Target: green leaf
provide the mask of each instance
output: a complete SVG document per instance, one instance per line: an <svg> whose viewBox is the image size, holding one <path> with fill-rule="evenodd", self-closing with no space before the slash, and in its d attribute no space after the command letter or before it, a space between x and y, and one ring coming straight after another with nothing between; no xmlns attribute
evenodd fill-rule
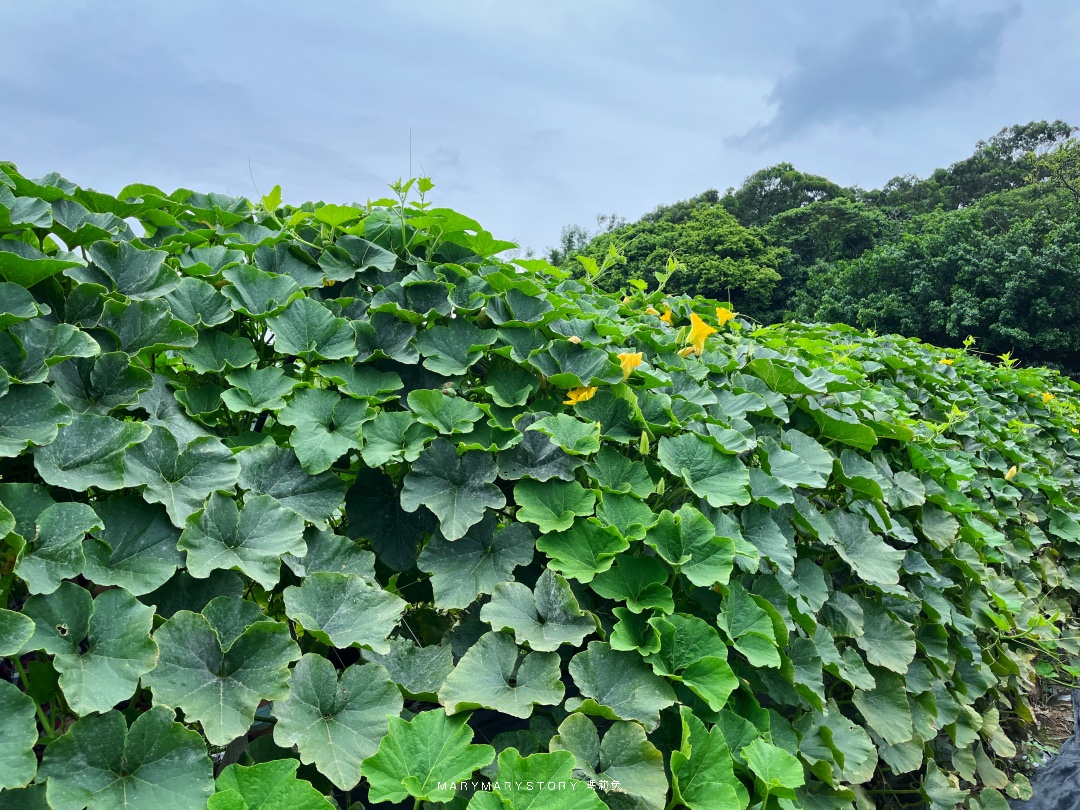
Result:
<svg viewBox="0 0 1080 810"><path fill-rule="evenodd" d="M226 378L232 387L221 394L221 398L230 411L237 413L247 412L259 413L265 410L276 411L285 406L285 400L299 383L297 379L287 376L281 368L275 367L266 368L246 368L227 374Z"/></svg>
<svg viewBox="0 0 1080 810"><path fill-rule="evenodd" d="M306 389L299 392L277 416L278 422L295 428L290 437L290 443L305 471L313 475L324 472L339 458L352 450L360 450L362 426L376 417L376 413L366 402L342 397L332 391L320 389Z"/></svg>
<svg viewBox="0 0 1080 810"><path fill-rule="evenodd" d="M497 405L510 408L526 404L528 400L537 390L539 386L539 381L536 375L520 368L497 368L489 371L485 379L486 384L482 390L488 393Z"/></svg>
<svg viewBox="0 0 1080 810"><path fill-rule="evenodd" d="M265 619L253 622L232 637L222 637L223 625L211 622L206 613L213 615L214 601L200 615L182 609L157 629L154 635L161 652L157 667L143 677L143 682L152 689L155 703L182 708L187 720L201 722L205 736L211 744L223 746L247 731L254 719L255 711L262 700L281 700L288 696L289 664L301 656L286 624Z"/></svg>
<svg viewBox="0 0 1080 810"><path fill-rule="evenodd" d="M608 643L594 641L570 660L569 672L582 697L567 699L565 709L608 719L635 720L643 724L647 730L654 730L659 723L659 711L675 703L675 694L666 681L654 674L637 653L613 650Z"/></svg>
<svg viewBox="0 0 1080 810"><path fill-rule="evenodd" d="M0 790L5 791L26 786L33 780L37 769L37 760L32 749L38 742L38 731L35 716L35 705L33 700L14 685L5 681L0 681ZM4 648L8 648L7 623L0 621L0 638L4 638Z"/></svg>
<svg viewBox="0 0 1080 810"><path fill-rule="evenodd" d="M215 783L216 791L208 802L207 810L336 810L336 805L324 796L307 781L295 777L300 763L292 759L283 759L246 766L231 764L223 770Z"/></svg>
<svg viewBox="0 0 1080 810"><path fill-rule="evenodd" d="M408 512L414 512L423 505L438 517L443 534L449 540L456 540L465 535L466 531L481 520L487 508L499 509L506 505L505 495L492 483L496 476L496 469L490 455L481 451L468 451L459 456L451 442L439 437L421 453L405 478L401 494L401 508Z"/></svg>
<svg viewBox="0 0 1080 810"><path fill-rule="evenodd" d="M60 429L54 442L35 451L34 456L35 468L46 483L72 490L80 491L92 487L105 490L115 490L124 486L124 457L128 448L145 440L151 435L149 426L132 422L123 422L110 417L85 414L74 414L71 422Z"/></svg>
<svg viewBox="0 0 1080 810"><path fill-rule="evenodd" d="M0 608L0 656L9 657L16 655L21 650L34 633L34 622L23 614Z"/></svg>
<svg viewBox="0 0 1080 810"><path fill-rule="evenodd" d="M877 444L877 435L872 428L861 423L857 417L849 413L833 408L821 406L814 398L807 398L802 401L806 409L817 423L823 437L844 443L868 452Z"/></svg>
<svg viewBox="0 0 1080 810"><path fill-rule="evenodd" d="M497 335L495 330L482 330L464 318L453 319L448 325L431 326L419 332L415 341L416 348L425 358L423 362L424 367L437 374L448 377L466 374L471 366L483 356L485 348L495 342Z"/></svg>
<svg viewBox="0 0 1080 810"><path fill-rule="evenodd" d="M739 683L727 662L727 649L715 630L700 618L679 614L663 617L653 617L649 622L660 635L660 650L645 659L656 673L681 682L706 702L713 711L720 711Z"/></svg>
<svg viewBox="0 0 1080 810"><path fill-rule="evenodd" d="M50 324L42 317L12 326L5 331L0 331L0 365L11 378L27 384L46 381L49 367L69 359L78 357L85 358L101 354L101 346L87 334L68 324Z"/></svg>
<svg viewBox="0 0 1080 810"><path fill-rule="evenodd" d="M311 298L301 298L292 302L281 314L269 318L267 322L275 337L274 348L281 353L330 360L345 358L355 354L355 334L348 320L334 317L330 310Z"/></svg>
<svg viewBox="0 0 1080 810"><path fill-rule="evenodd" d="M0 282L0 299L4 302L0 311L0 328L5 328L50 312L49 307L38 303L32 294L27 290L19 285L6 282Z"/></svg>
<svg viewBox="0 0 1080 810"><path fill-rule="evenodd" d="M411 413L402 411L382 411L363 429L363 448L361 454L366 465L372 468L378 468L390 462L415 461L424 449L428 441L436 435L436 431L417 421Z"/></svg>
<svg viewBox="0 0 1080 810"><path fill-rule="evenodd" d="M869 663L880 666L901 674L906 673L909 665L914 658L916 652L915 635L908 625L895 617L881 605L866 600L862 605L864 613L863 634L856 639L858 645L864 652Z"/></svg>
<svg viewBox="0 0 1080 810"><path fill-rule="evenodd" d="M529 425L528 430L537 431L548 436L553 443L569 454L577 456L588 456L598 451L600 447L600 424L595 422L585 422L567 414L560 414L553 416L547 416Z"/></svg>
<svg viewBox="0 0 1080 810"><path fill-rule="evenodd" d="M911 715L904 682L902 678L888 671L875 670L874 675L876 687L871 691L855 690L852 701L865 720L867 727L891 745L897 745L911 740L914 734Z"/></svg>
<svg viewBox="0 0 1080 810"><path fill-rule="evenodd" d="M646 467L643 463L631 460L609 445L605 445L599 451L595 458L586 465L585 470L594 483L605 491L622 494L631 494L640 499L644 499L651 495L655 487Z"/></svg>
<svg viewBox="0 0 1080 810"><path fill-rule="evenodd" d="M513 524L496 529L496 518L489 511L480 523L473 526L459 539L450 542L440 534L434 535L418 558L417 565L420 570L430 573L436 606L444 610L465 608L474 601L479 594L491 594L496 586L511 579L514 569L530 563L533 557L534 539L527 526Z"/></svg>
<svg viewBox="0 0 1080 810"><path fill-rule="evenodd" d="M730 576L736 551L734 542L730 538L716 536L712 522L691 505L685 504L674 514L666 510L660 516L657 525L646 532L645 543L657 551L658 555L675 567L695 585L706 587L727 583Z"/></svg>
<svg viewBox="0 0 1080 810"><path fill-rule="evenodd" d="M595 493L585 489L575 481L555 481L539 482L527 478L519 481L514 489L514 495L518 508L516 520L536 524L543 533L568 530L573 524L576 516L591 516L595 503Z"/></svg>
<svg viewBox="0 0 1080 810"><path fill-rule="evenodd" d="M668 614L675 610L671 589L664 584L669 579L669 570L658 560L651 557L632 557L623 555L619 557L614 567L595 576L589 586L601 596L624 603L629 610L637 614L652 608Z"/></svg>
<svg viewBox="0 0 1080 810"><path fill-rule="evenodd" d="M36 630L26 649L41 649L54 656L53 665L60 674L59 684L69 705L78 714L107 711L134 694L140 677L154 668L158 657L158 647L150 637L154 610L136 601L133 595L121 589L106 590L92 600L89 592L77 585L64 581L54 593L46 596L30 596L24 607L24 613L35 622Z"/></svg>
<svg viewBox="0 0 1080 810"><path fill-rule="evenodd" d="M527 644L532 650L553 651L566 642L580 647L584 637L598 630L598 624L593 614L582 611L566 580L546 569L541 575L532 591L526 586L518 582L501 583L495 587L491 600L481 609L480 618L492 626L493 631L508 630L513 633L518 644Z"/></svg>
<svg viewBox="0 0 1080 810"><path fill-rule="evenodd" d="M476 404L459 397L446 395L440 390L419 389L409 392L407 399L409 408L415 413L417 421L434 429L441 434L468 433L474 429L474 424L485 416L483 412Z"/></svg>
<svg viewBox="0 0 1080 810"><path fill-rule="evenodd" d="M247 338L237 337L215 329L207 329L200 332L198 342L195 346L180 351L180 357L196 371L201 374L215 373L219 374L247 367L257 362L258 358L253 345Z"/></svg>
<svg viewBox="0 0 1080 810"><path fill-rule="evenodd" d="M156 427L147 439L127 453L125 461L125 485L133 487L143 487L143 497L149 502L163 504L175 526L183 528L188 518L202 508L208 496L218 490L232 490L240 473L240 465L231 451L218 439L211 437L198 437L181 449L177 440L166 428Z"/></svg>
<svg viewBox="0 0 1080 810"><path fill-rule="evenodd" d="M84 575L98 585L119 585L135 595L148 593L164 584L183 563L183 553L176 547L181 531L172 525L165 510L134 496L123 496L109 500L96 500L94 508L104 525L103 529L93 530L93 536L85 539L83 545L86 561L83 571Z"/></svg>
<svg viewBox="0 0 1080 810"><path fill-rule="evenodd" d="M646 614L635 614L626 608L620 607L613 607L612 614L618 620L611 632L608 640L613 650L630 651L637 651L643 656L647 656L660 650L660 640L659 633L649 622L650 616Z"/></svg>
<svg viewBox="0 0 1080 810"><path fill-rule="evenodd" d="M795 798L794 789L806 783L802 764L796 757L784 750L762 739L758 739L741 749L740 754L745 760L748 767L771 795L779 797Z"/></svg>
<svg viewBox="0 0 1080 810"><path fill-rule="evenodd" d="M464 780L494 759L494 749L489 746L470 744L474 734L467 724L465 715L448 716L442 711L434 710L420 713L409 722L396 717L389 718L389 731L379 744L378 752L361 763L361 772L370 782L369 799L375 802L400 802L411 796L419 800L449 802L457 792L452 788L439 786Z"/></svg>
<svg viewBox="0 0 1080 810"><path fill-rule="evenodd" d="M73 418L71 410L58 399L52 388L46 385L16 385L0 398L0 457L17 457L30 445L41 446L48 445L56 439L60 427L69 423Z"/></svg>
<svg viewBox="0 0 1080 810"><path fill-rule="evenodd" d="M393 682L406 693L419 699L437 702L436 693L454 666L451 644L442 644L423 647L408 639L396 637L390 640L390 652L385 655L364 651L364 658L385 668Z"/></svg>
<svg viewBox="0 0 1080 810"><path fill-rule="evenodd" d="M210 284L200 279L185 276L180 282L179 286L165 296L174 317L193 327L205 326L209 327L219 325L229 320L233 314L229 299Z"/></svg>
<svg viewBox="0 0 1080 810"><path fill-rule="evenodd" d="M334 383L340 392L352 397L383 401L394 398L389 396L402 388L404 383L396 372L382 371L366 365L354 365L343 363L319 364L315 370L317 375Z"/></svg>
<svg viewBox="0 0 1080 810"><path fill-rule="evenodd" d="M781 572L790 576L794 574L796 550L793 533L788 523L781 527L766 508L755 504L745 507L741 514L743 538L751 544L763 557L774 563Z"/></svg>
<svg viewBox="0 0 1080 810"><path fill-rule="evenodd" d="M836 509L825 514L825 518L833 530L832 534L820 538L835 547L842 559L849 564L858 576L868 582L881 585L896 585L899 581L899 567L904 558L905 552L892 548L870 530L867 518L846 510Z"/></svg>
<svg viewBox="0 0 1080 810"><path fill-rule="evenodd" d="M129 242L113 242L99 241L90 246L87 251L96 268L102 271L110 280L116 290L131 299L145 299L160 298L175 289L180 283L180 276L164 262L169 254L164 251L141 249Z"/></svg>
<svg viewBox="0 0 1080 810"><path fill-rule="evenodd" d="M375 555L352 540L330 531L308 526L304 532L304 541L307 547L307 553L300 557L290 554L285 554L282 559L296 575L302 577L319 572L349 573L374 578L375 574Z"/></svg>
<svg viewBox="0 0 1080 810"><path fill-rule="evenodd" d="M512 448L499 453L497 458L499 477L505 480L518 480L527 476L537 481L546 481L556 478L566 481L574 480L575 470L583 464L583 459L569 455L542 432L527 430L539 417L533 414L525 414L518 419L516 426L522 432L519 444Z"/></svg>
<svg viewBox="0 0 1080 810"><path fill-rule="evenodd" d="M262 245L255 250L254 259L256 266L261 270L268 273L289 276L302 288L309 288L321 286L324 279L324 274L311 258L306 255L299 246L282 242L275 245Z"/></svg>
<svg viewBox="0 0 1080 810"><path fill-rule="evenodd" d="M203 810L213 790L212 764L200 734L174 721L174 712L165 706L155 706L136 717L129 730L122 714L116 711L84 717L76 722L67 733L46 748L38 777L47 779L47 800L54 810L113 810L118 807L133 810L158 810L163 807L179 810Z"/></svg>
<svg viewBox="0 0 1080 810"><path fill-rule="evenodd" d="M339 238L335 244L334 258L338 260L332 263L328 261L328 252L323 254L321 265L326 272L327 277L335 281L348 281L358 273L372 268L387 273L394 271L398 256L373 242L348 234ZM337 259L342 253L347 259Z"/></svg>
<svg viewBox="0 0 1080 810"><path fill-rule="evenodd" d="M292 450L271 444L262 444L244 450L237 454L241 467L238 483L241 488L275 498L281 505L298 513L309 522L320 525L340 508L345 493L346 485L338 476L328 473L310 475L306 473Z"/></svg>
<svg viewBox="0 0 1080 810"><path fill-rule="evenodd" d="M281 312L288 305L304 295L294 280L287 276L266 273L251 265L242 264L223 269L222 274L229 284L221 288L221 292L231 301L233 310L249 317L261 318Z"/></svg>
<svg viewBox="0 0 1080 810"><path fill-rule="evenodd" d="M490 632L481 637L464 655L439 689L439 700L450 714L470 709L489 708L518 718L527 718L532 714L534 704L553 705L561 702L565 689L560 679L560 660L556 652L525 652L519 649L511 635L499 632Z"/></svg>
<svg viewBox="0 0 1080 810"><path fill-rule="evenodd" d="M603 527L594 519L577 519L568 530L543 535L536 542L536 547L549 557L549 568L584 583L589 583L595 575L609 569L614 561L615 556L629 547L629 543L614 527Z"/></svg>
<svg viewBox="0 0 1080 810"><path fill-rule="evenodd" d="M789 488L805 487L819 490L827 485L827 476L820 473L814 469L796 453L783 449L775 444L763 445L764 452L762 462L762 468L770 475Z"/></svg>
<svg viewBox="0 0 1080 810"><path fill-rule="evenodd" d="M216 569L236 568L270 591L279 581L281 557L286 554L302 556L306 553L303 518L269 496L248 494L241 509L232 498L215 491L209 498L203 508L189 518L176 546L187 554L187 569L196 578L206 578Z"/></svg>
<svg viewBox="0 0 1080 810"><path fill-rule="evenodd" d="M629 810L663 810L666 804L668 786L662 754L648 739L642 726L631 722L616 722L608 728L602 741L592 720L581 714L571 714L559 727L559 733L550 742L550 751L569 751L574 755L576 770L581 771L589 782L605 782L619 785L611 791L618 796L601 796L617 806Z"/></svg>
<svg viewBox="0 0 1080 810"><path fill-rule="evenodd" d="M692 433L686 433L678 436L661 438L658 447L658 457L662 465L675 476L682 478L691 491L703 498L713 507L749 504L749 474L747 468L737 457L725 454L703 437Z"/></svg>
<svg viewBox="0 0 1080 810"><path fill-rule="evenodd" d="M64 403L74 411L104 415L117 408L137 403L140 393L152 387L152 378L149 372L131 365L130 356L121 352L103 354L92 358L76 358L61 363L53 367L50 373L53 389Z"/></svg>
<svg viewBox="0 0 1080 810"><path fill-rule="evenodd" d="M530 355L528 362L535 368L547 377L552 386L564 389L568 389L603 384L615 384L622 380L622 371L620 366L613 362L607 351L574 343L569 340L554 340L547 350Z"/></svg>
<svg viewBox="0 0 1080 810"><path fill-rule="evenodd" d="M51 593L58 587L63 579L74 577L82 572L85 565L83 539L87 533L102 526L100 519L88 505L74 502L56 504L47 507L36 516L36 529L30 536L32 540L17 562L15 572L27 585L29 592L37 594Z"/></svg>
<svg viewBox="0 0 1080 810"><path fill-rule="evenodd" d="M714 726L708 730L688 706L681 706L682 742L679 749L672 751L670 761L673 799L690 810L743 810L746 806L745 790L734 775L732 755L720 727Z"/></svg>
<svg viewBox="0 0 1080 810"><path fill-rule="evenodd" d="M732 582L722 604L722 611L717 617L717 627L723 631L736 649L745 656L750 665L756 668L767 667L778 668L781 664L772 618L763 606L764 598L748 593L740 583Z"/></svg>
<svg viewBox="0 0 1080 810"><path fill-rule="evenodd" d="M606 806L594 789L582 782L572 778L575 756L570 751L557 751L549 753L537 753L524 758L513 748L507 748L499 754L497 775L491 792L483 791L475 793L468 806L469 810L568 810L603 810ZM552 790L551 785L559 786Z"/></svg>
<svg viewBox="0 0 1080 810"><path fill-rule="evenodd" d="M276 744L286 748L296 746L304 763L313 764L341 790L351 790L360 780L360 762L375 754L388 729L388 719L399 715L403 706L401 694L384 669L376 664L350 665L339 674L329 660L320 655L310 653L303 656L293 669L290 681L291 692L288 699L275 704L274 712L277 719L273 734Z"/></svg>
<svg viewBox="0 0 1080 810"><path fill-rule="evenodd" d="M374 581L354 574L314 573L306 577L301 585L287 587L283 593L286 614L315 638L333 647L345 648L355 644L369 647L377 652L390 652L386 640L399 621L406 604L403 600L383 589Z"/></svg>
<svg viewBox="0 0 1080 810"><path fill-rule="evenodd" d="M31 287L57 273L70 268L83 267L86 263L75 254L65 251L60 251L47 255L27 243L16 240L0 239L0 276L9 281L23 287Z"/></svg>
<svg viewBox="0 0 1080 810"><path fill-rule="evenodd" d="M602 525L615 527L628 540L641 540L645 538L647 531L657 524L660 518L647 504L630 495L606 492L601 495L601 501L596 509L596 516Z"/></svg>
<svg viewBox="0 0 1080 810"><path fill-rule="evenodd" d="M161 299L126 301L107 300L99 325L114 337L112 349L122 351L132 355L143 353L149 354L194 346L198 339L197 330L173 317L167 302Z"/></svg>

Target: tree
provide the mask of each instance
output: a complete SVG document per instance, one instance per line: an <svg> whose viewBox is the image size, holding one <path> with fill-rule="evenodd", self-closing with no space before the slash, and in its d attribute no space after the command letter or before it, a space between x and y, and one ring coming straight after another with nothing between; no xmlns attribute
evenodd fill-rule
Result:
<svg viewBox="0 0 1080 810"><path fill-rule="evenodd" d="M764 226L775 216L786 211L808 205L814 202L850 196L851 192L821 176L801 173L791 163L782 163L758 171L748 177L738 190L729 189L720 202L745 226Z"/></svg>

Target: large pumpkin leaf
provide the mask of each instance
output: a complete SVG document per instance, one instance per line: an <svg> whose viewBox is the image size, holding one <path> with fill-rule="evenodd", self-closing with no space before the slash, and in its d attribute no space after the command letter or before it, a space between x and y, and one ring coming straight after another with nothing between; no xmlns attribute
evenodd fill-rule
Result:
<svg viewBox="0 0 1080 810"><path fill-rule="evenodd" d="M312 763L340 789L349 790L360 781L360 761L375 754L382 739L387 734L389 718L398 716L402 708L401 694L384 669L376 664L353 665L338 673L330 661L320 655L308 653L294 667L290 681L290 696L275 705L276 723L273 734L276 742L284 747L297 746L302 762Z"/></svg>
<svg viewBox="0 0 1080 810"><path fill-rule="evenodd" d="M14 685L5 681L0 681L0 792L27 785L33 780L37 769L37 760L32 750L39 740L35 714L34 700Z"/></svg>
<svg viewBox="0 0 1080 810"><path fill-rule="evenodd" d="M188 719L201 722L205 736L213 745L224 745L247 731L254 719L255 711L262 700L279 700L288 696L289 664L301 656L286 624L261 618L231 633L214 610L212 601L199 615L182 609L156 630L153 636L162 652L156 668L143 677L143 681L153 692L155 703L181 708Z"/></svg>
<svg viewBox="0 0 1080 810"><path fill-rule="evenodd" d="M419 713L409 723L397 717L389 717L389 731L380 743L377 753L361 762L361 771L370 783L369 798L376 802L400 802L411 796L418 800L444 802L452 800L456 791L447 785L469 778L477 770L493 760L496 753L489 745L472 745L473 733L466 723L467 715L447 716L444 712L436 710Z"/></svg>
<svg viewBox="0 0 1080 810"><path fill-rule="evenodd" d="M387 638L397 624L405 607L405 601L383 589L375 581L352 574L325 573L321 572L308 575L300 586L289 586L283 593L286 614L315 638L334 647L343 648L355 644L366 646L378 652L389 652Z"/></svg>
<svg viewBox="0 0 1080 810"><path fill-rule="evenodd" d="M102 526L101 520L90 506L79 503L59 503L45 507L31 522L36 525L33 532L28 535L33 539L16 564L15 573L26 582L30 593L42 594L54 592L63 579L74 577L82 572L86 562L83 547L84 538L89 532Z"/></svg>
<svg viewBox="0 0 1080 810"><path fill-rule="evenodd" d="M705 438L693 433L685 433L674 437L663 437L658 444L658 458L667 470L684 481L687 487L714 507L749 504L749 471L737 457L726 454Z"/></svg>
<svg viewBox="0 0 1080 810"><path fill-rule="evenodd" d="M306 780L298 779L295 774L300 764L292 758L258 763L251 766L232 764L225 768L215 782L216 792L211 796L206 810L335 810L335 806Z"/></svg>
<svg viewBox="0 0 1080 810"><path fill-rule="evenodd" d="M87 414L74 414L70 423L62 427L52 443L35 451L34 464L40 476L46 483L72 490L81 491L91 487L104 490L115 490L124 487L124 458L129 448L147 439L151 433L151 427L135 422L124 422L110 417Z"/></svg>
<svg viewBox="0 0 1080 810"><path fill-rule="evenodd" d="M237 455L241 467L238 483L241 488L272 497L310 522L320 525L339 508L344 497L346 486L337 476L325 473L313 476L305 473L296 455L292 450L271 444L261 444L244 450Z"/></svg>
<svg viewBox="0 0 1080 810"><path fill-rule="evenodd" d="M164 262L168 255L165 251L140 249L128 241L117 243L98 241L87 249L94 266L107 276L117 291L131 299L141 299L160 298L175 289L180 283L180 276Z"/></svg>
<svg viewBox="0 0 1080 810"><path fill-rule="evenodd" d="M131 594L119 588L104 591L93 600L86 588L64 581L55 592L46 596L31 596L24 607L24 613L35 622L35 632L26 649L40 649L54 656L53 665L60 674L59 684L69 705L80 715L92 712L106 712L134 693L140 677L154 668L158 657L158 647L150 637L154 611L136 601Z"/></svg>
<svg viewBox="0 0 1080 810"><path fill-rule="evenodd" d="M276 350L282 353L327 360L333 360L348 357L355 353L355 334L348 320L334 317L328 309L313 299L304 297L290 303L281 314L268 318L267 324L274 332Z"/></svg>
<svg viewBox="0 0 1080 810"><path fill-rule="evenodd" d="M425 547L417 562L418 568L431 574L431 581L436 603L442 609L458 609L466 607L479 595L492 593L496 586L511 579L514 568L528 564L533 558L534 541L530 530L525 525L513 524L497 529L495 516L489 511L480 522L473 526L459 539L450 542L438 532Z"/></svg>
<svg viewBox="0 0 1080 810"><path fill-rule="evenodd" d="M695 508L687 504L682 506L675 515L665 510L660 516L657 525L647 530L644 542L654 549L665 561L674 566L694 585L709 587L726 584L731 573L736 552L735 544L731 539L718 536L711 521Z"/></svg>
<svg viewBox="0 0 1080 810"><path fill-rule="evenodd" d="M143 497L148 501L164 505L175 526L184 527L188 518L201 508L209 495L218 490L232 490L240 473L240 465L231 451L217 439L210 437L198 437L182 448L176 438L165 427L155 427L148 438L125 455L125 482L127 486L143 487Z"/></svg>
<svg viewBox="0 0 1080 810"><path fill-rule="evenodd" d="M501 632L492 632L484 635L468 650L445 680L439 691L440 702L445 706L448 713L457 713L467 709L488 708L519 718L527 718L532 714L534 705L554 705L563 699L564 687L560 680L559 656L553 652L526 652L519 650L512 636Z"/></svg>
<svg viewBox="0 0 1080 810"><path fill-rule="evenodd" d="M439 438L420 454L404 481L401 497L401 508L408 512L414 512L423 505L438 517L443 535L449 540L456 540L465 535L466 531L482 519L487 508L502 508L506 502L505 497L499 489L492 484L496 476L496 468L489 454L481 451L467 451L459 456L453 445L445 439Z"/></svg>
<svg viewBox="0 0 1080 810"><path fill-rule="evenodd" d="M237 568L269 590L278 582L282 555L289 554L303 556L307 550L304 540L304 519L269 496L248 494L241 509L232 498L216 492L207 501L203 509L190 517L176 546L187 554L187 569L196 578L206 578L213 570Z"/></svg>
<svg viewBox="0 0 1080 810"><path fill-rule="evenodd" d="M129 730L122 714L116 711L87 716L76 722L70 731L47 748L39 774L47 779L47 797L50 807L60 810L113 810L118 807L133 810L155 810L166 807L182 810L203 810L213 790L212 763L199 734L174 721L174 712L165 706L155 706L136 717Z"/></svg>
<svg viewBox="0 0 1080 810"><path fill-rule="evenodd" d="M638 723L618 721L610 726L601 740L593 720L582 714L571 714L559 727L557 736L552 738L550 745L552 751L569 751L575 756L575 770L582 772L588 781L612 785L611 796L605 790L601 797L610 806L632 810L663 810L666 804L668 787L662 754L648 739L643 728Z"/></svg>
<svg viewBox="0 0 1080 810"><path fill-rule="evenodd" d="M71 410L58 399L51 386L32 384L15 386L0 398L0 457L17 457L28 447L48 445L56 439L60 427L69 423L73 418Z"/></svg>
<svg viewBox="0 0 1080 810"><path fill-rule="evenodd" d="M295 428L290 437L290 443L305 471L312 475L327 471L338 458L353 450L360 450L362 426L376 417L376 413L366 402L342 397L331 391L316 389L308 389L298 393L287 406L278 413L278 422Z"/></svg>
<svg viewBox="0 0 1080 810"><path fill-rule="evenodd" d="M148 593L164 584L183 563L183 553L176 547L181 531L172 525L164 508L150 504L135 496L122 496L108 500L98 500L94 507L103 524L84 540L85 563L83 570L84 575L98 585L117 585L136 595Z"/></svg>
<svg viewBox="0 0 1080 810"><path fill-rule="evenodd" d="M90 358L75 358L53 366L50 372L53 390L65 405L78 412L106 415L112 410L136 403L140 393L152 388L152 377L150 373L131 364L130 356L122 352L111 352Z"/></svg>
<svg viewBox="0 0 1080 810"><path fill-rule="evenodd" d="M635 720L641 723L649 730L655 729L659 722L659 711L675 703L675 694L666 681L654 674L637 653L613 650L607 643L594 641L583 651L574 656L569 665L569 671L581 694L581 698L571 698L566 701L567 711L577 711L607 719Z"/></svg>
<svg viewBox="0 0 1080 810"><path fill-rule="evenodd" d="M531 650L554 651L564 644L580 645L585 637L600 628L593 614L583 611L565 579L549 570L544 570L532 591L525 585L515 582L505 582L495 586L491 600L481 609L480 618L491 625L493 630L510 630L519 644L527 644Z"/></svg>
<svg viewBox="0 0 1080 810"><path fill-rule="evenodd" d="M514 748L508 748L499 754L497 775L492 784L494 790L477 792L468 805L469 810L528 810L542 807L546 810L603 810L605 804L591 786L572 777L576 761L574 755L568 751L556 751L549 753L537 753L524 758Z"/></svg>

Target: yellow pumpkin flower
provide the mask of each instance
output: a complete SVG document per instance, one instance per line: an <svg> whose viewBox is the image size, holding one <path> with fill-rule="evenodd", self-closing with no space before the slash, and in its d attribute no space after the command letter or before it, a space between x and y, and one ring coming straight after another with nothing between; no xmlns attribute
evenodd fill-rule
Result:
<svg viewBox="0 0 1080 810"><path fill-rule="evenodd" d="M659 311L650 305L645 311L647 314L654 315L660 315Z"/></svg>
<svg viewBox="0 0 1080 810"><path fill-rule="evenodd" d="M641 365L643 361L643 352L622 352L618 354L623 373L623 380L627 379L634 369Z"/></svg>
<svg viewBox="0 0 1080 810"><path fill-rule="evenodd" d="M725 307L717 307L716 310L718 324L721 328L736 317L736 313Z"/></svg>
<svg viewBox="0 0 1080 810"><path fill-rule="evenodd" d="M718 330L709 325L695 313L691 313L690 317L691 323L691 328L687 338L687 342L693 353L699 355L703 352L704 344L707 337L712 334L717 332Z"/></svg>
<svg viewBox="0 0 1080 810"><path fill-rule="evenodd" d="M1042 392L1042 400L1045 405L1054 399L1054 395L1048 392Z"/></svg>
<svg viewBox="0 0 1080 810"><path fill-rule="evenodd" d="M952 366L955 360L951 358L943 358L938 361L939 364L947 365Z"/></svg>
<svg viewBox="0 0 1080 810"><path fill-rule="evenodd" d="M581 344L581 338L575 335L572 335L568 337L569 342L576 344Z"/></svg>
<svg viewBox="0 0 1080 810"><path fill-rule="evenodd" d="M660 320L665 322L669 325L672 325L672 311L669 307L661 317L660 315Z"/></svg>
<svg viewBox="0 0 1080 810"><path fill-rule="evenodd" d="M598 386L589 386L587 387L581 387L572 389L567 392L567 398L563 403L567 405L576 405L577 403L591 399L597 393Z"/></svg>
<svg viewBox="0 0 1080 810"><path fill-rule="evenodd" d="M1005 480L1010 481L1014 478L1018 471L1018 467L1013 464L1004 476Z"/></svg>

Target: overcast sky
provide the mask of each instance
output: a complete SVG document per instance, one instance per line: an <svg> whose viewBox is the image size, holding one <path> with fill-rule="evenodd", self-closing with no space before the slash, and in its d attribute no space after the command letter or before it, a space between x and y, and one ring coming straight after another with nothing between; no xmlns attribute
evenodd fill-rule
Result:
<svg viewBox="0 0 1080 810"><path fill-rule="evenodd" d="M1072 0L762 0L741 4L702 0L470 0L255 2L102 2L0 0L0 156L33 176L56 170L76 183L114 193L131 181L251 196L280 182L287 201L353 201L384 196L387 182L409 174L409 134L412 130L412 171L435 179L434 201L475 217L496 235L542 251L568 222L594 227L598 212L636 218L656 205L739 184L758 168L784 161L845 184L878 187L896 174L924 174L969 155L976 141L1014 123L1057 118L1080 124L1080 4Z"/></svg>

